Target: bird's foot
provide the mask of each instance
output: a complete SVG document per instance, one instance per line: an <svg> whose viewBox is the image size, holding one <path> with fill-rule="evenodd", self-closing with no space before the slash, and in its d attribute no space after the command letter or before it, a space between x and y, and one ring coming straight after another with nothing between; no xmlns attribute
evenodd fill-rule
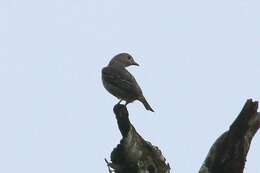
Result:
<svg viewBox="0 0 260 173"><path fill-rule="evenodd" d="M116 104L119 105L123 100L122 99Z"/></svg>

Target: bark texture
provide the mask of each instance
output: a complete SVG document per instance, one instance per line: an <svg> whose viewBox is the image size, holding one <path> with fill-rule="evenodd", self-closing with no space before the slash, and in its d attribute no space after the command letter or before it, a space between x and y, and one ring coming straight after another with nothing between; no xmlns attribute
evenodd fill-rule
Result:
<svg viewBox="0 0 260 173"><path fill-rule="evenodd" d="M116 117L119 129L123 137L117 147L112 151L111 155L111 159L112 163L108 163L111 172L120 173L170 173L170 168L169 164L166 164L165 159L158 147L154 146L149 142L144 140L138 133L130 122L128 117L129 117L128 111L124 105L115 105L114 110Z"/></svg>
<svg viewBox="0 0 260 173"><path fill-rule="evenodd" d="M228 131L224 132L215 142L212 146L204 162L199 171L199 173L243 173L247 154L249 150L252 139L260 127L260 113L257 112L258 106L258 102L253 102L250 98L245 104L242 110L236 119L231 125ZM135 129L129 120L129 115L125 106L119 104L114 106L114 112L116 116L118 127L122 135L121 143L111 152L111 162L106 161L110 172L121 173L170 173L170 167L158 147L154 146L149 142L142 138Z"/></svg>
<svg viewBox="0 0 260 173"><path fill-rule="evenodd" d="M253 102L250 98L245 104L242 110L234 122L233 122L228 131L224 132L216 141L212 146L205 161L200 170L199 173L243 173L244 168L248 151L253 137L256 133L260 126L260 115L257 111L258 107L258 102Z"/></svg>

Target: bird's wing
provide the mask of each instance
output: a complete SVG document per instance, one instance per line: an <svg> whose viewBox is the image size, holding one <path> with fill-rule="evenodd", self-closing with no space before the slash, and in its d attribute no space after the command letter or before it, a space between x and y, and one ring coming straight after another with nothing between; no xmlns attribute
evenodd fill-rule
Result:
<svg viewBox="0 0 260 173"><path fill-rule="evenodd" d="M135 79L127 70L123 68L120 68L110 67L109 66L102 69L102 76L105 81L120 89L125 91L126 92L139 95L138 94L142 93L142 92L138 84Z"/></svg>

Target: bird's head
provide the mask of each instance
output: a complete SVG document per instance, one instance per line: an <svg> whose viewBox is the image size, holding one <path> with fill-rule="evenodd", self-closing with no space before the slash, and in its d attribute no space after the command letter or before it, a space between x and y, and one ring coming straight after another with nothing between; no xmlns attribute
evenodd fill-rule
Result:
<svg viewBox="0 0 260 173"><path fill-rule="evenodd" d="M139 64L135 62L133 58L130 54L126 53L121 53L119 54L112 58L112 59L109 64L110 65L116 64L121 65L125 67L127 67L133 65L139 66Z"/></svg>

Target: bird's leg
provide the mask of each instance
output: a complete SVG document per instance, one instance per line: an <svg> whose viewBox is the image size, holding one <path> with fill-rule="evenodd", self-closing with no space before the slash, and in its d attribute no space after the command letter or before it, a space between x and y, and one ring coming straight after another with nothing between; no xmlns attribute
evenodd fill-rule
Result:
<svg viewBox="0 0 260 173"><path fill-rule="evenodd" d="M116 104L120 104L123 100L122 99Z"/></svg>
<svg viewBox="0 0 260 173"><path fill-rule="evenodd" d="M126 100L125 105L126 107L128 103L131 103L127 101Z"/></svg>

